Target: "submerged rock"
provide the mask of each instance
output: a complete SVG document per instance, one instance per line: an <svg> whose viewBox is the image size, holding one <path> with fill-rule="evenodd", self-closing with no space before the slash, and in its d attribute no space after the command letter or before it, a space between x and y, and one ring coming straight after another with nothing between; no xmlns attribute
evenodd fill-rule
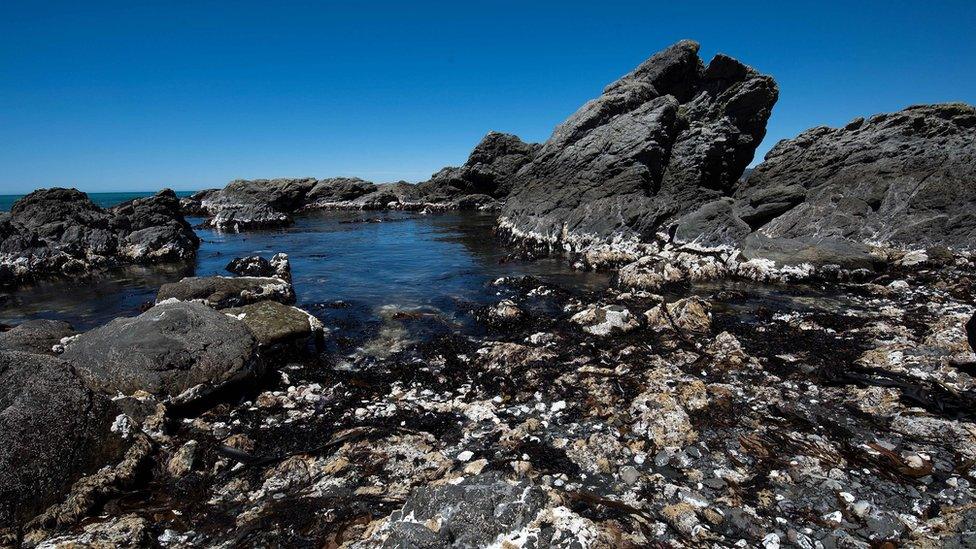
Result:
<svg viewBox="0 0 976 549"><path fill-rule="evenodd" d="M294 288L291 283L276 277L234 277L212 276L210 277L187 277L178 282L163 284L157 294L157 303L172 299L183 301L199 301L217 309L239 306L266 300L272 300L290 304L295 302Z"/></svg>
<svg viewBox="0 0 976 549"><path fill-rule="evenodd" d="M74 189L54 188L35 191L14 203L9 214L0 215L0 284L14 284L33 278L71 273L87 273L94 269L124 264L192 259L200 242L183 217L174 191L164 190L152 197L137 199L108 210L98 207L83 193Z"/></svg>
<svg viewBox="0 0 976 549"><path fill-rule="evenodd" d="M79 336L67 346L63 357L77 368L78 373L93 388L112 395L119 393L130 395L138 391L144 391L161 398L185 402L207 395L229 383L259 375L264 368L257 354L257 341L245 324L200 303L174 302L160 303L137 317L116 319L106 325Z"/></svg>
<svg viewBox="0 0 976 549"><path fill-rule="evenodd" d="M56 354L55 348L60 347L62 339L72 336L76 333L71 325L64 321L38 319L26 321L5 332L0 333L0 350L20 351L41 354Z"/></svg>
<svg viewBox="0 0 976 549"><path fill-rule="evenodd" d="M108 398L88 389L69 364L53 357L10 351L0 351L0 543L3 529L25 523L64 495L77 479L120 457L124 449L120 434L113 433L112 426L119 411Z"/></svg>
<svg viewBox="0 0 976 549"><path fill-rule="evenodd" d="M559 242L576 248L620 234L637 237L653 236L666 222L730 193L765 134L765 126L779 92L774 80L724 55L718 55L706 67L698 57L698 43L682 41L656 54L627 75L606 87L602 96L587 103L555 130L530 163L518 172L501 218L501 225L519 237L549 243Z"/></svg>

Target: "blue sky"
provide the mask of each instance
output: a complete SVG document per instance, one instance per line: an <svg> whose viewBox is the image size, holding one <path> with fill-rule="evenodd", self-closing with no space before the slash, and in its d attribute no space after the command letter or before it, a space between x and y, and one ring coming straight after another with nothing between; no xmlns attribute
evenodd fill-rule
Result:
<svg viewBox="0 0 976 549"><path fill-rule="evenodd" d="M976 2L612 2L267 2L63 2L7 0L0 13L0 193L19 193L46 186L74 186L86 191L153 190L166 186L181 190L221 186L233 178L355 175L376 181L422 180L444 165L461 163L487 130L509 131L534 142L546 139L554 126L611 82L663 47L685 37L700 41L705 61L720 50L776 77L782 92L757 160L777 141L816 125L839 125L856 116L900 109L908 104L957 100L976 104Z"/></svg>

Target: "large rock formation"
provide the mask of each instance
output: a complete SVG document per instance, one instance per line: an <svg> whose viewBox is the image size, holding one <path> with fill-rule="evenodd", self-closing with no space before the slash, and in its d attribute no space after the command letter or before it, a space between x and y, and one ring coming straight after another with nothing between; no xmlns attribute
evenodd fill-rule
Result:
<svg viewBox="0 0 976 549"><path fill-rule="evenodd" d="M107 210L98 207L83 193L74 189L55 188L38 190L17 201L9 214L0 214L0 283L10 284L45 275L85 272L95 268L130 263L189 259L195 256L199 240L180 212L180 204L174 192L167 189L151 197L134 200Z"/></svg>
<svg viewBox="0 0 976 549"><path fill-rule="evenodd" d="M234 180L218 192L208 192L201 197L199 208L213 216L208 222L209 225L222 230L236 230L282 226L292 223L291 214L303 205L307 194L314 188L317 182L314 178L303 178L291 179Z"/></svg>
<svg viewBox="0 0 976 549"><path fill-rule="evenodd" d="M199 303L173 301L157 305L137 317L116 319L106 325L79 336L66 347L63 358L72 363L89 386L108 394L132 394L138 391L145 391L160 398L186 402L209 394L227 384L257 375L263 370L262 363L257 354L257 342L246 326L239 321Z"/></svg>
<svg viewBox="0 0 976 549"><path fill-rule="evenodd" d="M976 216L972 211L976 196L976 107L957 103L910 107L898 112L856 119L842 128L817 127L776 145L737 192L739 217L766 237L811 240L842 239L862 243L879 243L913 247L937 244L970 248L976 240Z"/></svg>
<svg viewBox="0 0 976 549"><path fill-rule="evenodd" d="M108 397L93 392L86 387L68 364L53 357L10 351L0 351L0 530L23 523L60 499L74 481L121 456L124 447L120 436L112 431L112 425L119 411Z"/></svg>
<svg viewBox="0 0 976 549"><path fill-rule="evenodd" d="M652 57L633 71L607 87L601 96L587 103L554 131L532 160L517 173L500 224L519 236L550 243L560 242L577 247L616 235L650 237L673 219L696 210L701 205L730 194L765 133L765 126L779 92L774 80L724 55L717 55L706 67L697 55L699 44L683 40Z"/></svg>

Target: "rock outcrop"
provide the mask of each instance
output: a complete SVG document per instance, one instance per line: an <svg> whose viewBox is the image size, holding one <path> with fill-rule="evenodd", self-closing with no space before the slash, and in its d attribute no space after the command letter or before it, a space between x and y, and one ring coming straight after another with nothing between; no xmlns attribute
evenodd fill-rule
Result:
<svg viewBox="0 0 976 549"><path fill-rule="evenodd" d="M840 239L861 243L877 243L909 247L922 247L940 244L952 247L970 248L976 240L976 218L972 211L976 196L976 108L961 103L913 106L897 112L856 119L841 128L817 127L777 144L736 193L740 203L736 214L766 237L800 239Z"/></svg>
<svg viewBox="0 0 976 549"><path fill-rule="evenodd" d="M765 134L765 126L779 92L774 80L720 53L706 67L697 55L699 44L684 40L651 57L632 72L607 87L601 96L587 103L554 131L532 160L516 174L500 223L514 235L545 243L578 248L616 236L650 238L672 220L692 212L705 203L730 195Z"/></svg>
<svg viewBox="0 0 976 549"><path fill-rule="evenodd" d="M79 336L66 347L63 358L75 366L79 374L90 387L111 395L121 393L127 396L143 390L161 399L187 402L205 396L227 384L258 375L264 370L257 352L257 342L251 332L242 322L199 303L173 301L157 305L137 317L116 319L106 325Z"/></svg>
<svg viewBox="0 0 976 549"><path fill-rule="evenodd" d="M120 412L109 399L88 389L69 364L53 357L13 351L0 351L0 531L26 522L62 497L77 479L120 457L124 449L121 437L112 430L113 421Z"/></svg>
<svg viewBox="0 0 976 549"><path fill-rule="evenodd" d="M218 192L209 192L200 199L200 209L213 216L206 224L220 230L240 231L238 230L285 226L292 222L291 214L303 205L306 196L318 182L313 178L234 180Z"/></svg>
<svg viewBox="0 0 976 549"><path fill-rule="evenodd" d="M290 304L295 302L294 288L288 281L274 277L254 277L250 276L238 277L210 276L208 277L186 277L178 282L163 284L157 294L157 303L172 299L183 301L198 301L214 308L220 309L228 307L235 307L266 300L272 300Z"/></svg>
<svg viewBox="0 0 976 549"><path fill-rule="evenodd" d="M179 201L173 191L167 189L151 197L134 200L107 210L97 206L83 193L74 189L53 188L36 191L15 202L9 214L0 214L0 284L14 284L38 277L72 273L85 273L97 268L116 266L122 264L192 259L200 242L182 215Z"/></svg>
<svg viewBox="0 0 976 549"><path fill-rule="evenodd" d="M251 256L240 258L236 258L229 263L226 267L227 271L240 276L265 277L275 277L287 281L291 281L291 270L288 255L283 253L276 253L270 261L259 256Z"/></svg>
<svg viewBox="0 0 976 549"><path fill-rule="evenodd" d="M419 184L418 189L426 202L439 203L451 202L468 195L480 195L497 199L503 199L509 194L514 176L524 165L531 161L539 148L538 144L526 144L514 135L490 131L473 150L465 164L460 167L446 167L434 174L429 181Z"/></svg>

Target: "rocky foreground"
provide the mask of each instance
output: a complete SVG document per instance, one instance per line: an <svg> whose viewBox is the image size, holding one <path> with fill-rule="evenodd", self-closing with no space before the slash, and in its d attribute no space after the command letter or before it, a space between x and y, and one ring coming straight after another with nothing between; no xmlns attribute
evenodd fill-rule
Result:
<svg viewBox="0 0 976 549"><path fill-rule="evenodd" d="M976 461L976 361L964 327L975 311L971 289L976 257L931 260L859 281L764 286L737 284L707 285L661 295L617 287L598 293L582 293L526 278L491 281L495 304L468 310L480 328L462 335L448 319L408 310L390 311L379 330L326 332L313 316L293 307L283 257L233 262L253 269L241 276L188 279L162 290L154 308L83 334L49 323L29 323L0 335L1 394L0 467L5 544L49 547L78 546L609 547L682 546L913 547L969 546L976 542L973 466Z"/></svg>

